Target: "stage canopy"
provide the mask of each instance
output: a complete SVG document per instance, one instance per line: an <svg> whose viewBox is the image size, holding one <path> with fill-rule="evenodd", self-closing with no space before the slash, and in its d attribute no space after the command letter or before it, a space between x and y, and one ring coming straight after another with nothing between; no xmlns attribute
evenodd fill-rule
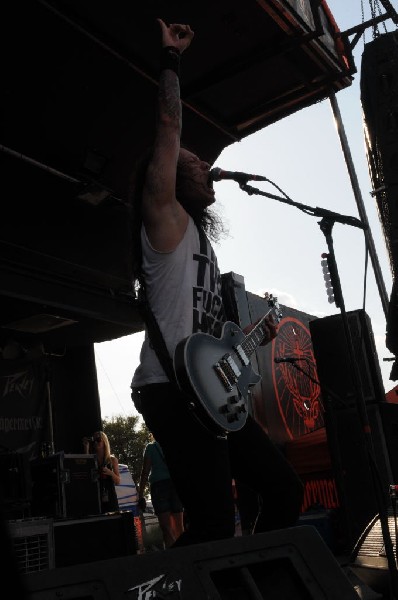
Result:
<svg viewBox="0 0 398 600"><path fill-rule="evenodd" d="M14 0L3 5L0 40L2 45L1 150L2 194L0 244L0 343L12 338L26 342L40 341L51 346L99 342L142 330L142 323L131 297L131 242L125 203L130 171L141 149L151 143L154 128L159 56L157 16L168 22L188 22L195 32L195 42L182 60L183 142L213 163L225 147L350 85L355 67L326 3L294 0L136 0Z"/></svg>

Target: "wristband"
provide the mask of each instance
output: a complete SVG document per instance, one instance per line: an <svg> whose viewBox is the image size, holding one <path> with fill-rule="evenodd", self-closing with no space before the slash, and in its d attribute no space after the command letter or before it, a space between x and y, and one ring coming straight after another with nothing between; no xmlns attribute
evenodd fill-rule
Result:
<svg viewBox="0 0 398 600"><path fill-rule="evenodd" d="M177 47L172 46L162 47L161 62L161 70L169 69L175 72L179 78L180 56L180 52Z"/></svg>

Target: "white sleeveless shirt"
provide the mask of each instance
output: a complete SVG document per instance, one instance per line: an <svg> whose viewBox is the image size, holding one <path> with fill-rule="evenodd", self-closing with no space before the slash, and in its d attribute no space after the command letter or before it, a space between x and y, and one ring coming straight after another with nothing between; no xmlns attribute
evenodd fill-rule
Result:
<svg viewBox="0 0 398 600"><path fill-rule="evenodd" d="M191 334L200 331L219 336L222 324L225 320L221 291L221 278L215 254L209 241L204 234L199 232L190 216L183 239L174 251L165 253L154 250L148 239L144 226L141 230L142 258L142 267L146 284L147 298L163 335L169 352L172 358L177 343ZM150 345L146 331L140 357L140 364L134 374L131 386L138 387L154 383L168 382L168 378L159 362L155 352Z"/></svg>

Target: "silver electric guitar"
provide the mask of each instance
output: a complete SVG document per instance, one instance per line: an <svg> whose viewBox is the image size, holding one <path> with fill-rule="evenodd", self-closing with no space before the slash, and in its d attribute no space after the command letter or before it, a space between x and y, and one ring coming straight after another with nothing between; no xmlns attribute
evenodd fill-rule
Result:
<svg viewBox="0 0 398 600"><path fill-rule="evenodd" d="M174 356L174 369L179 386L189 397L190 407L203 425L213 432L218 433L235 431L242 428L247 420L249 388L261 380L261 376L252 369L250 357L266 336L265 320L272 314L276 322L280 322L282 315L277 299L271 295L267 295L269 310L246 336L235 323L228 321L223 326L220 339L202 332L194 333L183 340L177 345Z"/></svg>

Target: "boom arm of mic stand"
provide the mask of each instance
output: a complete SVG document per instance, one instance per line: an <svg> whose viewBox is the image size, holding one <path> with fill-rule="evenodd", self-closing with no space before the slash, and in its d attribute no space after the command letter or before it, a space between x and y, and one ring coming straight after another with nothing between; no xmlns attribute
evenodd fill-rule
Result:
<svg viewBox="0 0 398 600"><path fill-rule="evenodd" d="M347 404L334 392L327 386L321 386L320 382L315 378L308 372L303 369L302 367L297 364L297 362L287 363L302 373L307 377L314 383L324 390L327 396L329 397L340 405L347 407Z"/></svg>
<svg viewBox="0 0 398 600"><path fill-rule="evenodd" d="M296 202L289 198L275 195L265 192L245 183L240 184L241 189L245 191L250 195L256 194L257 195L262 195L296 207L304 212L313 216L317 216L337 222L366 230L368 226L360 220L355 217L341 214L325 209L317 207L311 207L311 206Z"/></svg>
<svg viewBox="0 0 398 600"><path fill-rule="evenodd" d="M292 365L293 367L305 375L315 384L320 386L320 382L315 378L311 376L309 372L305 371L302 367L297 364L297 362L289 362L288 364Z"/></svg>

